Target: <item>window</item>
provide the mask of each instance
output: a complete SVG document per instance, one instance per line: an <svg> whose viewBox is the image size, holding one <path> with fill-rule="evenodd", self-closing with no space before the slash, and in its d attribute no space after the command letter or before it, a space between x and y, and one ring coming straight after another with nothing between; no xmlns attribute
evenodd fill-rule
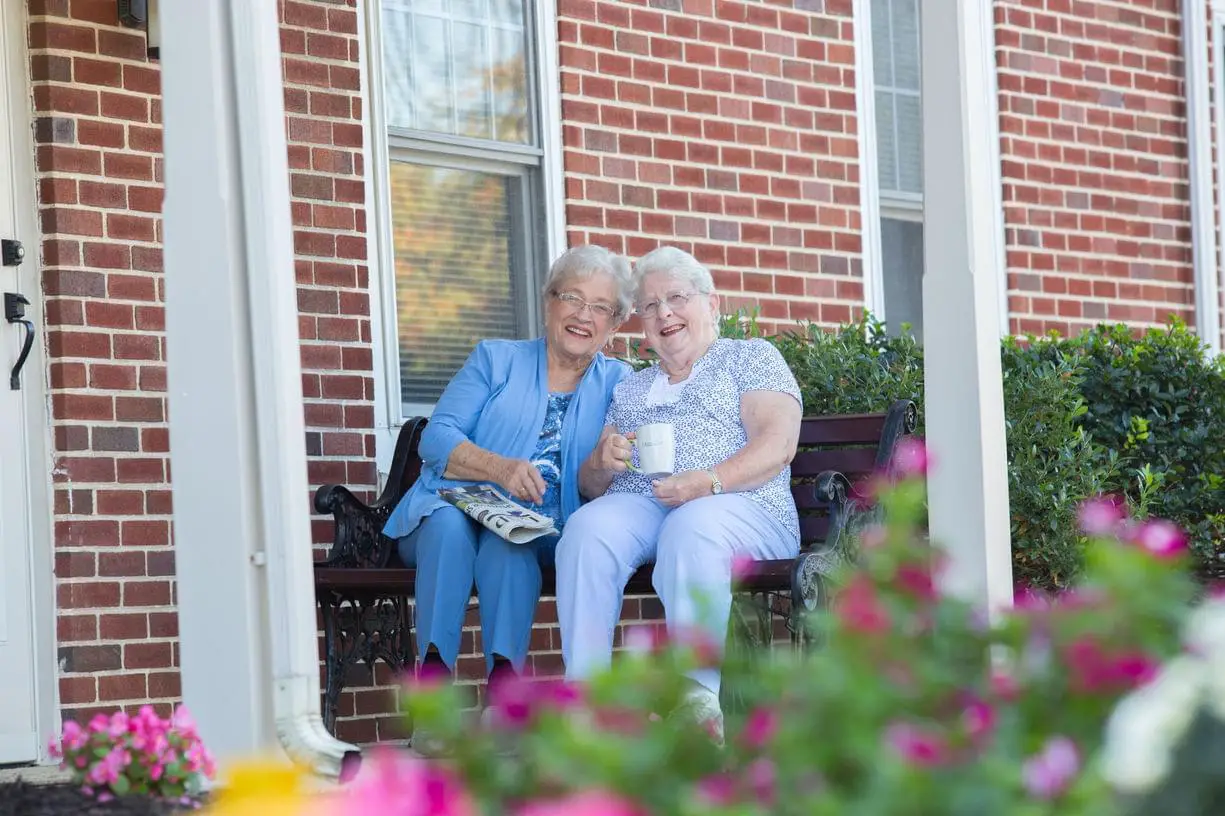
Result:
<svg viewBox="0 0 1225 816"><path fill-rule="evenodd" d="M544 172L535 12L531 0L383 0L380 17L382 106L387 135L387 196L391 269L384 276L384 295L394 307L383 311L395 317L395 330L384 333L398 356L399 396L402 417L427 412L479 339L532 336L538 332L538 272L547 257Z"/></svg>
<svg viewBox="0 0 1225 816"><path fill-rule="evenodd" d="M876 156L880 204L881 261L884 315L891 330L899 331L903 323L910 324L915 335L922 338L923 210L923 168L922 145L919 0L870 0L873 91L872 100L875 112Z"/></svg>

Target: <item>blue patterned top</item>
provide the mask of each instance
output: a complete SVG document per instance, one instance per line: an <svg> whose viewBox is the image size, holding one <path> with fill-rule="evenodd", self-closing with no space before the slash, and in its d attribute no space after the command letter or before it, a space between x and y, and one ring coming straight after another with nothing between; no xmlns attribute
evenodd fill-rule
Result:
<svg viewBox="0 0 1225 816"><path fill-rule="evenodd" d="M563 526L561 507L561 433L563 421L574 393L550 393L545 416L536 449L529 461L540 471L546 486L543 502L539 505L523 501L518 502L524 507L553 518L559 533Z"/></svg>
<svg viewBox="0 0 1225 816"><path fill-rule="evenodd" d="M670 386L657 365L623 378L616 387L606 418L606 425L615 425L621 434L633 431L643 424L662 422L675 425L675 472L712 469L742 449L749 441L741 417L741 400L745 393L759 390L785 393L802 403L798 384L779 351L766 340L718 339L694 365L686 383ZM790 488L790 465L786 466L770 481L742 494L762 506L792 538L799 539L798 515ZM608 492L652 495L651 478L628 471L614 477Z"/></svg>

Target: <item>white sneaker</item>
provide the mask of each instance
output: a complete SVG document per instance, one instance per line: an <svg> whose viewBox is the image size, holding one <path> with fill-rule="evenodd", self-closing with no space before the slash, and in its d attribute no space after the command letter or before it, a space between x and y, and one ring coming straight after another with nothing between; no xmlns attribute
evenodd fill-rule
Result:
<svg viewBox="0 0 1225 816"><path fill-rule="evenodd" d="M708 732L713 742L721 748L724 744L724 718L717 693L695 682L686 693L680 706L673 712L672 716L689 720Z"/></svg>

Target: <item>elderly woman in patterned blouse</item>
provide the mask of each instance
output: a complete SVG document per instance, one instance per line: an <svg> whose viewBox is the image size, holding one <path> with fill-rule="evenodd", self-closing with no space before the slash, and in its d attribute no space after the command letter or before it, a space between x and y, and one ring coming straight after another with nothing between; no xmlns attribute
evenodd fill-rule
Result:
<svg viewBox="0 0 1225 816"><path fill-rule="evenodd" d="M731 603L732 564L736 558L777 559L796 555L799 544L798 516L790 490L790 463L796 451L803 408L797 383L778 351L766 341L718 339L719 302L709 271L687 252L664 246L641 258L635 269L636 306L648 344L658 356L659 364L624 378L615 388L601 440L580 469L580 491L595 499L572 515L556 551L558 609L567 677L578 681L609 664L626 581L644 563L655 561L654 586L664 604L669 631L701 627L720 643L725 639ZM650 479L632 466L634 430L648 423L671 423L675 434L675 469L667 478ZM721 739L720 675L717 669L694 671L684 710Z"/></svg>

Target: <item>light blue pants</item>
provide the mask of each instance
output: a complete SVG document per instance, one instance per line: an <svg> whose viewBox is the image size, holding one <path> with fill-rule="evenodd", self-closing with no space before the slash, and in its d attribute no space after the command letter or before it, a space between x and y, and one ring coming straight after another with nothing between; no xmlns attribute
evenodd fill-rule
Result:
<svg viewBox="0 0 1225 816"><path fill-rule="evenodd" d="M453 506L436 509L410 534L398 540L398 550L403 564L416 568L415 611L419 660L432 644L449 669L454 669L460 646L461 632L474 581L477 589L483 642L488 671L492 669L494 654L506 658L521 672L528 652L534 614L542 586L541 567L552 566L557 537L543 537L525 545L512 544L474 522Z"/></svg>
<svg viewBox="0 0 1225 816"><path fill-rule="evenodd" d="M654 560L653 585L664 606L667 625L671 633L699 626L721 647L726 638L732 599L732 565L734 558L777 559L796 555L799 541L759 504L741 494L706 496L669 510L651 497L634 494L608 494L580 508L568 521L556 551L558 612L567 679L581 680L610 665L615 628L621 612L625 585L637 567ZM716 668L692 672L690 678L718 694L721 675Z"/></svg>

